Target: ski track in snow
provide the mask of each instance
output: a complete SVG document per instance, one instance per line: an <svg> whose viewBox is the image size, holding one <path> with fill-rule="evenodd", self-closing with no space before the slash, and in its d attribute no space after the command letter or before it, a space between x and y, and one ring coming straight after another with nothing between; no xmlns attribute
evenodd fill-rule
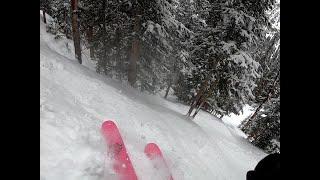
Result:
<svg viewBox="0 0 320 180"><path fill-rule="evenodd" d="M225 180L245 180L246 171L254 168L257 162L267 154L249 144L239 133L239 129L225 124L220 120L202 110L194 120L188 120L183 116L188 111L188 106L166 100L158 96L141 93L126 85L98 74L94 70L94 64L84 56L83 65L79 64L73 57L72 41L64 39L55 40L52 35L46 33L45 26L40 19L40 180L93 180L116 179L115 175L110 166L110 160L106 155L104 141L100 133L100 127L103 121L108 119L116 122L120 131L139 180L160 180L164 178L154 170L150 162L143 152L145 145L150 142L155 142L160 147L175 180ZM66 51L66 42L70 45L70 51Z"/></svg>

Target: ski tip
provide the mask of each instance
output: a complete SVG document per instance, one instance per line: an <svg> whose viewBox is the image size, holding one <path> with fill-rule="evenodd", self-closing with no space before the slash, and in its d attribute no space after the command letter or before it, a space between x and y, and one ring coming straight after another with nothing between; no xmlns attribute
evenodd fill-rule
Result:
<svg viewBox="0 0 320 180"><path fill-rule="evenodd" d="M155 143L148 143L145 147L144 151L145 153L150 155L151 154L158 151L159 148L158 147Z"/></svg>
<svg viewBox="0 0 320 180"><path fill-rule="evenodd" d="M116 124L114 122L110 120L107 120L103 122L102 127L103 128L111 126L115 126Z"/></svg>
<svg viewBox="0 0 320 180"><path fill-rule="evenodd" d="M154 143L149 143L146 145L146 149L148 147L154 147L158 146Z"/></svg>

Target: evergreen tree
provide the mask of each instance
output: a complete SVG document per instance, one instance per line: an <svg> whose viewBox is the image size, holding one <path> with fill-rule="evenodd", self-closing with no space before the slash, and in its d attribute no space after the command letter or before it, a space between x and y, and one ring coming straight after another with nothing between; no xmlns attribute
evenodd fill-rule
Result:
<svg viewBox="0 0 320 180"><path fill-rule="evenodd" d="M256 108L255 112L248 118L241 123L240 128L248 135L248 139L254 144L269 153L274 152L280 152L280 83L279 85L280 77L280 40L279 19L278 15L280 6L278 1L273 9L269 13L271 18L272 26L270 30L268 39L255 51L256 57L261 64L260 68L262 73L261 77L257 81L257 86L254 91L255 99L251 105Z"/></svg>
<svg viewBox="0 0 320 180"><path fill-rule="evenodd" d="M71 2L68 0L50 0L50 7L49 7L47 12L53 19L53 20L47 27L47 31L51 33L56 35L56 38L59 38L61 36L65 36L70 39L72 34L71 21L71 14L72 16L71 9Z"/></svg>
<svg viewBox="0 0 320 180"><path fill-rule="evenodd" d="M263 105L263 111L258 111L257 114L249 124L246 124L242 123L241 129L248 135L248 139L255 145L266 151L268 153L280 152L280 88L278 84L276 90L276 91L274 96Z"/></svg>
<svg viewBox="0 0 320 180"><path fill-rule="evenodd" d="M260 4L255 2L249 3L246 1L210 1L210 7L208 11L208 15L205 22L206 26L202 29L202 33L197 33L193 40L193 46L190 57L193 65L192 70L192 75L188 74L184 79L187 84L181 85L184 87L194 87L191 89L187 89L183 92L189 94L191 105L188 115L191 115L192 109L200 109L203 104L207 104L219 114L223 115L231 113L238 114L242 109L243 105L254 98L253 91L255 87L255 79L260 76L258 69L260 64L252 58L251 52L252 48L261 41L265 34L265 28L269 25L267 19L265 12L274 1L266 1ZM178 92L177 97L180 98Z"/></svg>
<svg viewBox="0 0 320 180"><path fill-rule="evenodd" d="M102 72L112 77L123 80L128 81L131 85L136 87L143 91L155 92L167 85L168 77L178 68L180 63L182 50L180 50L180 40L188 35L189 31L185 26L174 18L175 9L173 1L160 0L144 1L124 1L120 4L116 1L107 1L105 10L101 10L105 15L100 14L99 17L107 17L100 27L96 27L94 46L96 55L98 60L97 65L97 71Z"/></svg>
<svg viewBox="0 0 320 180"><path fill-rule="evenodd" d="M46 0L40 0L40 9L42 10L43 14L43 19L44 23L47 23L46 18L46 13L49 14L51 13L51 8L50 10L51 2L52 1Z"/></svg>

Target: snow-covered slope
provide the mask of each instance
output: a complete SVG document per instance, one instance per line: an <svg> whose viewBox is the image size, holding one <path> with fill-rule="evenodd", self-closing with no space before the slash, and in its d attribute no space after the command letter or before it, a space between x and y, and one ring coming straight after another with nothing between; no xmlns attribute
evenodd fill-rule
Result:
<svg viewBox="0 0 320 180"><path fill-rule="evenodd" d="M97 74L94 70L90 60L84 60L84 65L80 65L73 57L71 41L63 39L55 40L52 35L46 33L44 24L40 20L40 180L102 180L111 179L113 172L108 163L105 151L106 147L100 133L100 126L105 119L111 119L116 122L121 132L133 165L140 180L160 180L161 176L154 171L149 161L143 152L144 146L149 142L156 142L162 150L175 180L244 180L246 172L254 167L259 160L263 158L266 154L246 142L239 134L240 131L205 112L200 112L193 121L185 119L184 115L189 107L184 105L166 100L160 97L140 93L125 85ZM71 50L67 52L65 43L69 43Z"/></svg>

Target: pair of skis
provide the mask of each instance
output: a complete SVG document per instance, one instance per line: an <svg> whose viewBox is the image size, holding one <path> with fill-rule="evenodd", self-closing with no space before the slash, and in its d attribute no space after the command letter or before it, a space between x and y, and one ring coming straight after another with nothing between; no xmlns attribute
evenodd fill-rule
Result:
<svg viewBox="0 0 320 180"><path fill-rule="evenodd" d="M102 133L106 141L108 149L108 153L110 153L113 159L113 169L119 177L120 180L138 180L137 176L131 162L126 149L120 133L116 125L113 121L105 121L102 125ZM153 165L156 169L160 169L165 170L167 175L166 180L173 180L172 176L166 163L164 159L161 151L159 147L154 143L150 143L145 146L144 152L151 161Z"/></svg>

